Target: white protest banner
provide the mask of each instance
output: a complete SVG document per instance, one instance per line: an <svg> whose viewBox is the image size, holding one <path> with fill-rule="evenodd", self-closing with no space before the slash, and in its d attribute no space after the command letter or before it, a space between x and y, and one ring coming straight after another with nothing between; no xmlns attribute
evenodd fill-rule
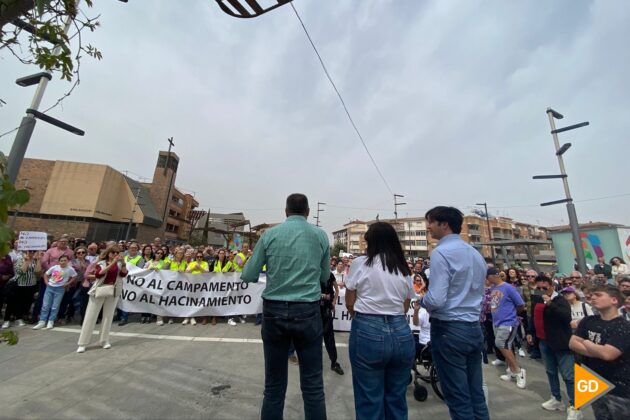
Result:
<svg viewBox="0 0 630 420"><path fill-rule="evenodd" d="M129 274L124 280L118 306L124 311L139 313L150 313L162 316L177 317L245 315L262 313L262 301L261 294L265 287L265 282L253 283L245 283L240 281L240 273L216 273L188 274L167 270L151 270L135 269L129 265ZM265 280L263 275L260 280Z"/></svg>
<svg viewBox="0 0 630 420"><path fill-rule="evenodd" d="M333 329L336 331L351 331L351 317L349 313L345 304L345 288L342 289L340 289L340 294L337 300L335 308L335 312L333 322ZM410 304L410 308L407 314L407 319L409 324L412 329L418 329L413 324L413 310Z"/></svg>
<svg viewBox="0 0 630 420"><path fill-rule="evenodd" d="M25 231L20 231L18 239L18 251L32 251L47 250L47 235L45 232Z"/></svg>

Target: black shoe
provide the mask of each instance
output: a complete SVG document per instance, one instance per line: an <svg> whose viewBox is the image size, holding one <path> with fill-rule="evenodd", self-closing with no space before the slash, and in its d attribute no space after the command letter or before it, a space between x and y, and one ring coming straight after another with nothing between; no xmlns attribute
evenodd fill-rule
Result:
<svg viewBox="0 0 630 420"><path fill-rule="evenodd" d="M344 371L343 370L339 364L340 363L335 363L331 368L333 371L340 375L344 375Z"/></svg>
<svg viewBox="0 0 630 420"><path fill-rule="evenodd" d="M129 321L122 319L124 320L121 320L118 324L118 326L123 326L127 324L128 322Z"/></svg>

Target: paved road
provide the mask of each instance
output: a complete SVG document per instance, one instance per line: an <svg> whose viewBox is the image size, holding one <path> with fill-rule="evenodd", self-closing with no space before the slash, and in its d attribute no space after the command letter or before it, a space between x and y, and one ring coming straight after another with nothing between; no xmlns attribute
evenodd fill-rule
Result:
<svg viewBox="0 0 630 420"><path fill-rule="evenodd" d="M0 418L149 418L153 419L174 418L257 419L262 400L264 368L259 328L250 323L233 327L223 324L215 326L149 325L131 323L124 327L113 326L112 349L106 350L91 346L85 354L75 354L79 326L59 327L49 331L34 331L27 327L19 328L20 342L15 346L0 345ZM484 374L489 387L491 415L493 419L565 419L566 413L546 413L539 404L550 397L543 366L537 362L521 359L528 372L528 389L518 390L514 384L498 380L501 368L484 365ZM329 419L354 419L352 386L347 349L347 333L338 333L337 338L341 363L347 374L341 377L328 369L323 371ZM410 386L408 396L410 418L447 419L447 407L430 392L426 402L415 402ZM297 366L290 365L288 389L285 408L285 419L303 419ZM593 419L592 411L587 409L585 419Z"/></svg>

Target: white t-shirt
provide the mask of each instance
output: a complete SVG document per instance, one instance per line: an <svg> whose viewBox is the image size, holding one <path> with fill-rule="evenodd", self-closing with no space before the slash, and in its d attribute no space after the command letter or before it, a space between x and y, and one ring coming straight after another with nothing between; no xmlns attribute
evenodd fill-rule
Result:
<svg viewBox="0 0 630 420"><path fill-rule="evenodd" d="M571 317L572 321L579 321L583 318L587 316L594 315L591 306L587 303L582 302L577 300L571 307ZM586 310L586 314L585 312L584 308Z"/></svg>
<svg viewBox="0 0 630 420"><path fill-rule="evenodd" d="M350 272L345 281L347 290L355 290L357 296L354 309L358 313L385 315L404 315L403 301L407 299L413 299L415 295L411 276L404 276L400 273L394 274L383 268L378 256L373 259L373 263L371 267L366 266L367 257L363 256L355 259L350 268Z"/></svg>
<svg viewBox="0 0 630 420"><path fill-rule="evenodd" d="M339 286L342 282L343 283L345 284L345 280L347 276L345 273L346 272L338 273L336 269L332 271L332 272L335 277L337 283Z"/></svg>
<svg viewBox="0 0 630 420"><path fill-rule="evenodd" d="M421 307L418 314L419 320L419 325L417 326L414 325L414 330L419 330L419 340L418 340L420 344L425 345L430 341L430 316L427 310Z"/></svg>

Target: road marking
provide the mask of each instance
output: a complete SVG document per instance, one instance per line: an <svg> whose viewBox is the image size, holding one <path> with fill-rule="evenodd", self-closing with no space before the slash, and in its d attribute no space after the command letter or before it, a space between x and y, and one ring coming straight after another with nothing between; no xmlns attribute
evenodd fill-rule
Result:
<svg viewBox="0 0 630 420"><path fill-rule="evenodd" d="M113 331L108 335L117 337L140 338L159 340L188 341L195 342L208 342L233 343L263 344L261 339L232 338L218 337L209 337L187 336L171 335L151 334L124 332L115 332ZM73 328L56 327L50 331L54 331L80 334L81 330ZM336 347L344 348L348 345L344 343L336 343ZM93 335L99 335L100 331L93 331Z"/></svg>

